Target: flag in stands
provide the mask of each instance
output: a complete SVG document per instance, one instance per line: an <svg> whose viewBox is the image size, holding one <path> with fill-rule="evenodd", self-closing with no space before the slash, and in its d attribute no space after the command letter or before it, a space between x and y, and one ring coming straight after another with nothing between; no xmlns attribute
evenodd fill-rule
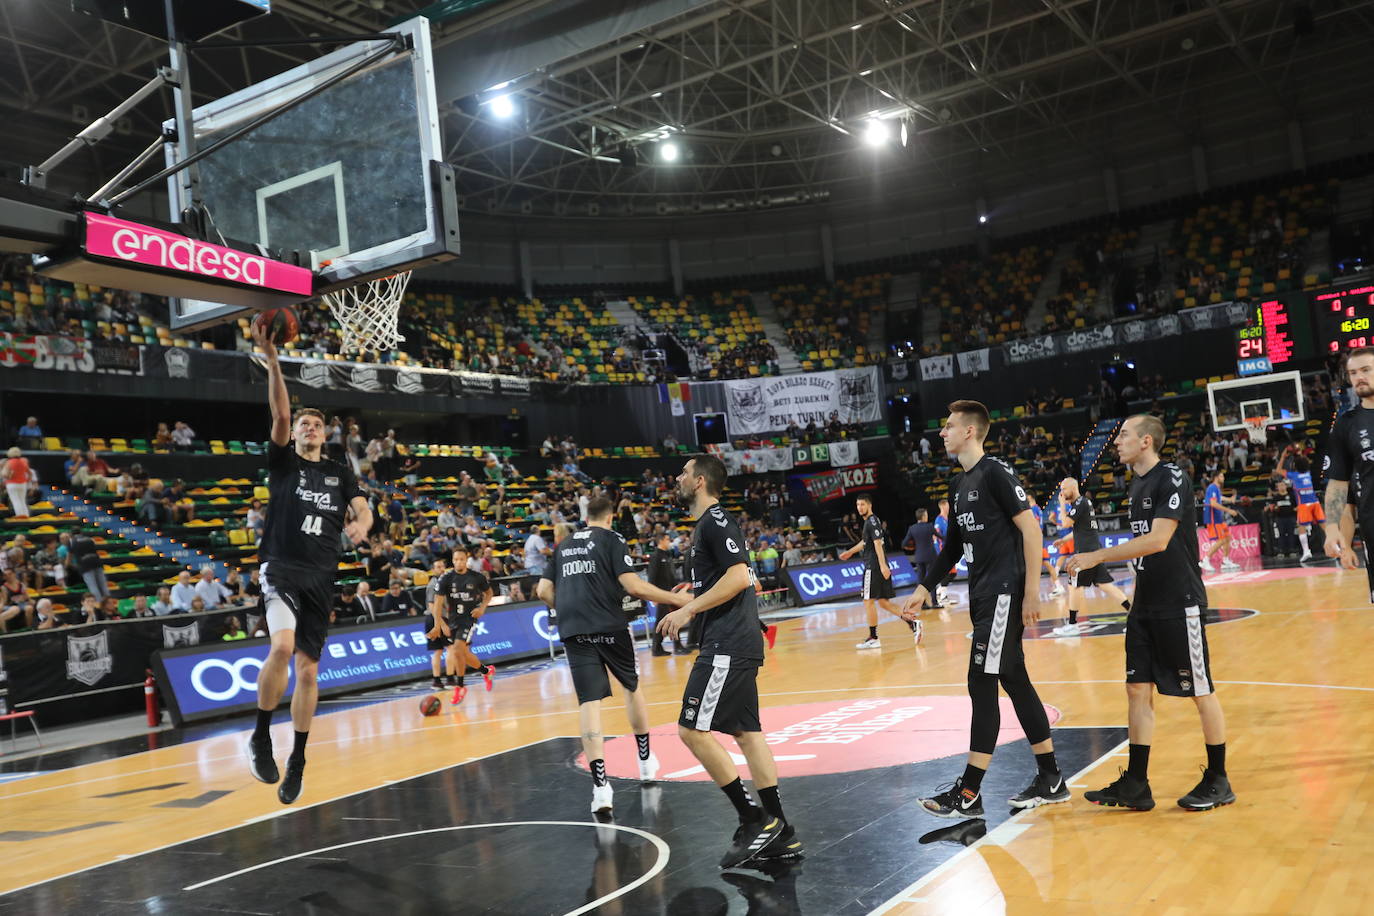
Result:
<svg viewBox="0 0 1374 916"><path fill-rule="evenodd" d="M670 403L672 415L681 416L685 414L684 403L691 400L689 383L661 383L658 385L659 403Z"/></svg>

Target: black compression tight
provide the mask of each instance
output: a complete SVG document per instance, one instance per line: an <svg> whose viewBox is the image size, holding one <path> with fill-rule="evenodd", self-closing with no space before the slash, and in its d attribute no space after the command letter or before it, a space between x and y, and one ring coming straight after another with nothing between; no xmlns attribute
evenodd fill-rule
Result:
<svg viewBox="0 0 1374 916"><path fill-rule="evenodd" d="M997 688L999 681L1012 702L1019 722L1031 745L1038 744L1050 738L1050 728L1047 715L1022 661L1017 661L999 676L975 671L969 672L968 689L972 704L972 722L970 732L970 752L991 754L995 751L1000 726L1000 712Z"/></svg>

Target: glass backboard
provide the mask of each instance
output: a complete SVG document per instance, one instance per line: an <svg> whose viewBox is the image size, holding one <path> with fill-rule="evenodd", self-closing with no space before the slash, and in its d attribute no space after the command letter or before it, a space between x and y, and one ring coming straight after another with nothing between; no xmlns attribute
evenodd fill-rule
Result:
<svg viewBox="0 0 1374 916"><path fill-rule="evenodd" d="M1214 431L1244 430L1247 420L1264 419L1266 427L1284 425L1305 420L1301 372L1288 371L1211 383L1206 387Z"/></svg>
<svg viewBox="0 0 1374 916"><path fill-rule="evenodd" d="M258 118L315 90L321 91L230 142L199 162L199 193L209 216L208 235L260 246L271 256L315 271L316 295L419 265L448 259L457 255L456 195L451 174L436 164L442 155L428 20L418 16L391 30L405 37L405 48L385 55L342 80L320 89L329 79L358 66L387 47L382 41L361 41L194 110L195 149L203 149ZM242 309L196 300L173 301L173 327L199 326L239 314ZM190 205L175 174L168 182L173 220ZM166 145L168 164L178 162L176 144Z"/></svg>

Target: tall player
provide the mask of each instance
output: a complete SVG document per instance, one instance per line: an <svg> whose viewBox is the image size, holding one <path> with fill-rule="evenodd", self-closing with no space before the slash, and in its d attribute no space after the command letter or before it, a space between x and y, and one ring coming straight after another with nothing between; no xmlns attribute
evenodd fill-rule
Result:
<svg viewBox="0 0 1374 916"><path fill-rule="evenodd" d="M856 508L863 521L861 541L838 555L843 561L862 551L865 565L862 594L868 626L868 636L855 647L861 650L882 648L877 632L877 606L900 619L901 612L892 601L895 592L885 551L887 540L886 531L880 519L873 513L871 499L860 495L856 500ZM916 645L921 641L921 623L917 621L909 623Z"/></svg>
<svg viewBox="0 0 1374 916"><path fill-rule="evenodd" d="M1023 630L1039 618L1039 580L1042 536L1021 483L1010 466L984 453L983 444L991 422L986 406L974 400L958 400L949 405L950 413L940 433L948 453L957 459L964 471L951 484L953 524L933 571L938 577L952 568L961 555L969 569L969 606L974 630L967 681L972 707L969 754L965 772L949 788L921 801L926 811L940 817L983 817L981 784L996 747L1000 725L999 682L1011 701L1036 758L1038 773L1028 788L1007 801L1015 809L1068 801L1071 796L1054 754L1048 717L1027 672L1022 645ZM911 619L928 594L926 588L919 585L904 607L904 617Z"/></svg>
<svg viewBox="0 0 1374 916"><path fill-rule="evenodd" d="M334 579L344 534L356 545L365 541L373 520L371 511L350 467L324 458L325 418L320 411L304 407L293 416L277 352L264 326L255 321L252 333L266 360L272 426L267 456L271 504L260 547L261 604L272 644L257 680L258 707L256 727L246 747L252 776L268 785L281 781L277 794L284 805L296 801L302 789L306 742L318 697L317 673L334 597ZM270 728L272 713L286 689L293 656L296 678L290 707L295 738L283 780L274 759Z"/></svg>
<svg viewBox="0 0 1374 916"><path fill-rule="evenodd" d="M1338 417L1330 434L1324 464L1326 482L1324 531L1326 536L1325 549L1327 556L1338 558L1343 569L1355 569L1357 564L1353 547L1354 523L1358 519L1365 542L1366 566L1371 588L1371 602L1374 602L1374 564L1369 561L1369 539L1374 536L1374 348L1358 348L1350 351L1346 363L1347 376L1359 402L1354 408ZM1355 499L1351 499L1350 484L1352 480L1356 483Z"/></svg>
<svg viewBox="0 0 1374 916"><path fill-rule="evenodd" d="M720 861L720 868L733 868L750 861L793 858L802 854L802 845L781 806L775 760L761 730L756 673L764 661L764 650L753 579L744 539L736 521L718 504L726 481L726 468L716 456L700 455L688 460L677 480L677 499L696 518L687 564L693 600L659 620L658 630L673 638L686 623L698 615L699 653L686 683L678 735L735 807L740 821L731 846ZM731 757L711 732L731 734L746 760L763 808L755 806Z"/></svg>
<svg viewBox="0 0 1374 916"><path fill-rule="evenodd" d="M650 749L649 718L645 697L639 689L639 670L633 640L621 605L625 594L663 606L681 607L690 599L683 593L672 593L650 584L633 571L634 562L624 538L611 528L615 504L608 497L596 496L587 504L587 528L561 540L544 575L535 586L538 597L557 610L559 635L565 649L579 707L582 746L588 760L593 782L592 812L606 815L613 809L613 790L606 775L601 717L602 701L611 696L609 673L624 687L626 713L636 740L641 781L650 782L657 776L658 764Z"/></svg>
<svg viewBox="0 0 1374 916"><path fill-rule="evenodd" d="M1068 592L1068 623L1055 629L1054 634L1062 636L1077 636L1080 632L1077 621L1085 589L1094 586L1098 587L1120 604L1124 610L1130 611L1130 603L1124 591L1116 585L1105 564L1096 564L1071 577ZM1081 490L1077 479L1069 477L1063 481L1060 488L1066 513L1073 523L1074 548L1079 553L1090 553L1101 549L1100 536L1093 503Z"/></svg>
<svg viewBox="0 0 1374 916"><path fill-rule="evenodd" d="M1202 572L1211 573L1216 571L1211 563L1211 558L1219 552L1222 558L1221 563L1221 571L1236 571L1242 568L1231 559L1229 554L1232 541L1229 518L1238 515L1238 511L1224 504L1233 501L1233 497L1224 497L1221 488L1224 482L1224 471L1218 469L1210 479L1204 495L1204 520L1212 543L1201 563Z"/></svg>
<svg viewBox="0 0 1374 916"><path fill-rule="evenodd" d="M1129 751L1128 767L1116 781L1102 790L1085 792L1085 798L1094 804L1148 811L1155 807L1146 772L1154 728L1153 693L1192 698L1200 715L1208 762L1198 786L1178 800L1179 807L1195 811L1207 810L1236 801L1225 768L1225 721L1212 679L1205 626L1207 596L1199 571L1193 488L1191 482L1177 464L1161 461L1158 451L1166 433L1160 419L1143 414L1127 418L1114 441L1121 461L1133 469L1129 515L1133 538L1108 549L1078 553L1069 560L1069 571L1081 573L1103 563L1132 559L1136 572L1135 600L1128 615L1125 640Z"/></svg>
<svg viewBox="0 0 1374 916"><path fill-rule="evenodd" d="M442 576L436 589L432 612L442 634L449 637L447 672L456 682L451 700L452 705L461 703L466 697L465 675L469 669L474 669L483 676L487 691L493 690L494 667L483 664L470 647L471 634L490 603L494 593L485 575L469 569L469 551L460 545L452 551L453 568Z"/></svg>

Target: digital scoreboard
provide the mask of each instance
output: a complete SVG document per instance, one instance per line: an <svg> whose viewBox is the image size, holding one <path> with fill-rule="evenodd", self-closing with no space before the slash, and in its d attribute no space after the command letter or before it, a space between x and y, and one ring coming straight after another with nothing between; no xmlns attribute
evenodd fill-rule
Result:
<svg viewBox="0 0 1374 916"><path fill-rule="evenodd" d="M1318 342L1324 353L1336 353L1359 347L1374 346L1374 285L1340 291L1318 294L1312 298L1312 309Z"/></svg>
<svg viewBox="0 0 1374 916"><path fill-rule="evenodd" d="M1255 305L1246 325L1236 330L1236 360L1243 374L1250 374L1246 369L1251 368L1255 371L1269 372L1293 359L1296 355L1297 344L1292 333L1295 329L1286 302L1279 300L1266 300Z"/></svg>

